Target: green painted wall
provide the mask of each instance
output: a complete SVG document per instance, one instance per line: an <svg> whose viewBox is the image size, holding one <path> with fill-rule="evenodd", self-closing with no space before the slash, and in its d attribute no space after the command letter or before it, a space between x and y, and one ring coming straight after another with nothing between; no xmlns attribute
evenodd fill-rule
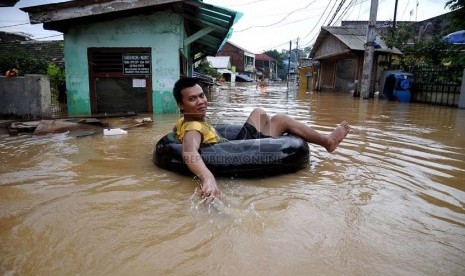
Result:
<svg viewBox="0 0 465 276"><path fill-rule="evenodd" d="M64 35L65 49L66 74L68 105L68 115L91 115L91 104L90 100L87 49L91 47L150 47L152 51L152 104L154 113L176 113L178 109L172 95L172 87L179 77L179 49L186 53L188 49L181 49L185 33L183 26L183 19L180 15L168 12L161 12L148 16L137 16L109 21L76 26L68 30Z"/></svg>

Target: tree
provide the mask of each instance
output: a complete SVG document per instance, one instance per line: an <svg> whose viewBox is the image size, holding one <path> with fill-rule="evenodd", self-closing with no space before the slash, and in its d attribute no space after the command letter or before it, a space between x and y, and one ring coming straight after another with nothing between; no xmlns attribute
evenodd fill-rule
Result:
<svg viewBox="0 0 465 276"><path fill-rule="evenodd" d="M312 49L312 46L308 46L304 48L302 52L302 56L304 57L308 57Z"/></svg>
<svg viewBox="0 0 465 276"><path fill-rule="evenodd" d="M210 63L208 62L206 58L202 60L197 68L197 70L198 72L212 77L216 79L220 77L221 75L216 69L212 67Z"/></svg>
<svg viewBox="0 0 465 276"><path fill-rule="evenodd" d="M0 66L1 74L3 75L10 69L15 68L19 70L19 75L30 74L47 74L48 62L43 59L34 57L23 49L20 49L14 52L8 53L0 56Z"/></svg>
<svg viewBox="0 0 465 276"><path fill-rule="evenodd" d="M393 26L388 27L385 31L381 33L381 37L389 48L393 48L395 47L402 51L403 46L407 44L411 40L415 37L415 31L411 24L407 23L400 23L395 27L391 27Z"/></svg>
<svg viewBox="0 0 465 276"><path fill-rule="evenodd" d="M455 31L460 30L464 30L465 28L465 0L450 0L446 2L445 7L448 7L452 12L448 14L447 18L449 25L450 23L448 30L452 32Z"/></svg>
<svg viewBox="0 0 465 276"><path fill-rule="evenodd" d="M264 52L265 54L275 59L277 63L277 66L278 70L284 68L283 59L284 59L282 55L276 50L269 50Z"/></svg>
<svg viewBox="0 0 465 276"><path fill-rule="evenodd" d="M281 53L280 53L276 50L267 50L269 51L265 51L264 53L271 57L275 59L277 64L277 74L279 78L284 79L286 78L287 72L287 66L285 70L285 68L283 60L288 58L287 57L285 54Z"/></svg>
<svg viewBox="0 0 465 276"><path fill-rule="evenodd" d="M395 60L392 64L394 68L405 69L411 68L415 66L436 66L440 65L453 66L465 66L465 54L463 51L463 45L454 45L449 43L443 39L444 33L439 33L430 40L426 41L418 37L416 31L410 23L404 23L402 24L398 24L396 28L390 27L385 30L381 35L387 46L392 48L395 47L400 50L403 54L399 59ZM464 2L465 0L455 0ZM454 15L458 13L450 13ZM448 16L445 20L449 20ZM449 24L453 24L448 21Z"/></svg>

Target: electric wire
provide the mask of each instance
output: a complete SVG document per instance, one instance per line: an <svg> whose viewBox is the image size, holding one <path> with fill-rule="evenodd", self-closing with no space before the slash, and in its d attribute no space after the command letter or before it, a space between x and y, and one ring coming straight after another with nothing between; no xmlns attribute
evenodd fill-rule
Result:
<svg viewBox="0 0 465 276"><path fill-rule="evenodd" d="M242 32L250 29L257 28L262 28L274 26L282 22L288 18L288 17L294 13L307 8L317 0L313 0L315 1L311 1L308 5L303 8L296 9L288 13L285 17L280 20L279 20L276 22L265 25L257 25L248 27L244 29L235 31L236 32Z"/></svg>
<svg viewBox="0 0 465 276"><path fill-rule="evenodd" d="M5 28L19 26L25 25L29 25L28 21L27 23L23 23L17 24L12 25L0 26L0 28Z"/></svg>
<svg viewBox="0 0 465 276"><path fill-rule="evenodd" d="M335 17L336 17L337 13L339 13L340 10L344 4L346 0L342 0L338 6L332 17L328 23L327 25L330 26Z"/></svg>

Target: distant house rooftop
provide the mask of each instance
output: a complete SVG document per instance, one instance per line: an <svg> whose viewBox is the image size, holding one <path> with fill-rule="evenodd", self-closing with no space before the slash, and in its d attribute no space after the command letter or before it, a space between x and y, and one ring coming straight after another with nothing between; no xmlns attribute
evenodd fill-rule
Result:
<svg viewBox="0 0 465 276"><path fill-rule="evenodd" d="M320 59L325 57L318 57L314 56L315 52L324 41L327 37L331 35L335 37L340 41L351 51L365 51L366 35L366 27L358 26L342 26L338 27L328 26L323 26L312 49L310 56L316 59ZM377 36L375 41L378 46L379 47L375 47L375 52L381 53L392 54L403 54L396 48L389 48L381 38ZM335 55L339 53L331 53Z"/></svg>
<svg viewBox="0 0 465 276"><path fill-rule="evenodd" d="M229 41L226 43L230 44L235 47L243 51L244 53L244 54L252 56L254 56L256 55L252 52L248 50Z"/></svg>
<svg viewBox="0 0 465 276"><path fill-rule="evenodd" d="M208 63L209 62L213 68L218 69L229 69L231 66L230 61L230 57L228 56L217 56L219 57L208 56L207 59Z"/></svg>
<svg viewBox="0 0 465 276"><path fill-rule="evenodd" d="M255 56L256 60L272 61L276 60L275 59L271 57L266 54L256 54Z"/></svg>

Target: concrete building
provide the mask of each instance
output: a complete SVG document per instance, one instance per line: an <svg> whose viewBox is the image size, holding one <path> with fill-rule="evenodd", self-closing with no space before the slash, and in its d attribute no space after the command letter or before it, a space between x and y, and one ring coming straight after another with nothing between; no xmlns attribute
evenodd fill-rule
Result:
<svg viewBox="0 0 465 276"><path fill-rule="evenodd" d="M177 107L172 95L172 87L179 77L193 75L193 64L208 55L214 55L230 35L230 28L238 18L238 14L230 10L206 4L201 1L161 0L156 1L136 0L80 0L22 8L29 16L32 24L43 23L45 29L58 31L64 33L64 51L65 59L68 114L74 116L107 113L133 112L140 113L164 113L177 112Z"/></svg>

